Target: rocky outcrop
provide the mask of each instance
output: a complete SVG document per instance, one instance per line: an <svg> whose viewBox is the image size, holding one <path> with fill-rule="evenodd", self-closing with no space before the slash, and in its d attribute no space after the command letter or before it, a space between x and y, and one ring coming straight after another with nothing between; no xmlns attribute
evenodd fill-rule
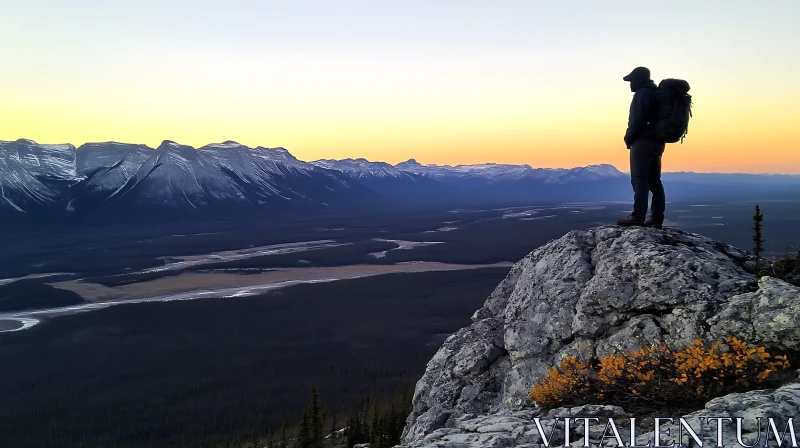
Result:
<svg viewBox="0 0 800 448"><path fill-rule="evenodd" d="M595 229L574 231L535 250L517 264L472 318L473 324L450 336L432 359L416 388L412 410L404 434L404 443L413 446L514 446L537 442L528 437L537 410L526 400L531 387L565 356L587 357L637 349L666 339L687 345L697 338L712 342L731 335L781 352L800 348L800 288L770 277L759 279L751 273L752 261L744 251L704 237L675 229L600 227ZM622 408L597 407L590 410L606 415L624 415ZM797 402L799 386L788 386L781 394L790 394ZM762 398L779 392L750 393Z"/></svg>
<svg viewBox="0 0 800 448"><path fill-rule="evenodd" d="M578 407L554 409L540 415L535 409L521 410L502 410L482 416L467 415L455 420L454 427L437 429L414 443L415 446L430 448L439 447L488 447L495 448L518 447L544 447L543 435L552 446L565 446L564 418L598 418L589 423L589 440L591 447L601 444L609 417L614 420L621 441L628 444L631 440L630 416L619 406L586 405ZM732 394L709 401L702 410L686 415L664 415L659 417L674 419L671 423L666 420L660 427L660 444L668 446L677 441L681 416L685 420L705 446L717 446L717 421L708 421L708 417L736 416L742 418L741 428L742 444L737 439L736 420L723 422L722 442L724 447L740 447L760 440L758 446L764 446L769 432L771 446L776 446L774 434L768 419L772 418L778 433L783 435L789 417L800 415L800 383L795 383L773 390L761 390ZM634 437L637 446L652 446L657 445L653 429L654 418L637 421ZM570 427L568 445L578 448L584 446L584 423L572 421ZM611 438L604 441L603 446L616 447L620 445L618 440ZM691 435L684 429L682 440L685 445L690 441ZM785 440L791 446L790 433ZM535 423L538 416L541 428Z"/></svg>

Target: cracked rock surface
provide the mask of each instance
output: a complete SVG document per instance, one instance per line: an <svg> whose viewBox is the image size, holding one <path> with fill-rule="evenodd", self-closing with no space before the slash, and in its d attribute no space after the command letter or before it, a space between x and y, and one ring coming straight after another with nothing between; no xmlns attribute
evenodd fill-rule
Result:
<svg viewBox="0 0 800 448"><path fill-rule="evenodd" d="M429 363L415 390L412 412L403 435L405 446L519 446L535 442L525 435L530 429L531 404L526 400L531 387L565 356L601 356L618 351L629 351L667 339L686 346L697 338L712 342L729 335L779 351L800 349L800 289L774 278L757 278L746 269L751 262L746 252L699 235L676 229L626 228L608 226L571 232L538 248L516 264L472 318L473 323L450 336ZM617 416L622 410L604 410Z"/></svg>
<svg viewBox="0 0 800 448"><path fill-rule="evenodd" d="M564 418L597 418L589 425L589 442L591 446L617 447L631 442L630 417L621 407L609 405L585 405L571 408L558 408L542 414L533 409L521 410L501 410L490 414L477 416L467 415L455 420L454 427L437 429L411 445L416 448L507 447L545 447L542 433L550 445L555 447L564 446L579 448L584 446L584 423L572 421L570 425L569 439L564 438ZM744 445L778 447L774 434L775 430L784 438L782 446L791 446L791 435L784 433L789 418L800 414L800 383L793 383L773 390L760 390L732 394L709 401L702 410L685 415L665 415L661 426L659 441L661 445L669 446L673 443L677 446L679 435L684 446L696 441L685 429L681 431L679 417L684 419L704 446L718 446L717 422L714 418L732 416L741 418L741 423L731 420L723 422L722 446L740 448ZM653 446L657 444L653 430L644 429L638 424L633 439L637 446ZM613 419L620 439L610 438L613 432L605 430L609 419ZM773 419L775 429L767 422L769 417ZM539 417L541 428L536 426L535 417ZM741 443L737 437L738 431L742 436ZM559 419L554 431L555 418ZM737 430L737 425L741 425L741 432ZM759 429L759 416L762 420Z"/></svg>

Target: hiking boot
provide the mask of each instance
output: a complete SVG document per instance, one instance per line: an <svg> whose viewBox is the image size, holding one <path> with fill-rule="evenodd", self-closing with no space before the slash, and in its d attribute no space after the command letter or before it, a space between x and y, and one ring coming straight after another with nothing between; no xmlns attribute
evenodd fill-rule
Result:
<svg viewBox="0 0 800 448"><path fill-rule="evenodd" d="M617 220L617 224L624 227L633 226L644 226L645 222L644 218L641 218L631 215L629 217L623 218Z"/></svg>
<svg viewBox="0 0 800 448"><path fill-rule="evenodd" d="M644 226L647 227L659 229L662 229L663 225L664 218L656 218L652 216L651 216L644 222Z"/></svg>

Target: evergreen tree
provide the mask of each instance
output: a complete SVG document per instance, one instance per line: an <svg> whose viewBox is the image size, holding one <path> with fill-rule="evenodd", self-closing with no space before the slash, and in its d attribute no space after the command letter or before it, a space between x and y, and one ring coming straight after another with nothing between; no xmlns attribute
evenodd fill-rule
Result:
<svg viewBox="0 0 800 448"><path fill-rule="evenodd" d="M311 398L308 411L310 443L309 448L322 448L323 434L323 413L319 401L319 397L316 389L313 384L311 387Z"/></svg>
<svg viewBox="0 0 800 448"><path fill-rule="evenodd" d="M370 438L371 448L381 448L382 430L380 422L380 417L377 402L373 404L372 420L370 426Z"/></svg>
<svg viewBox="0 0 800 448"><path fill-rule="evenodd" d="M333 412L331 418L330 437L333 444L335 444L335 443L337 439L337 432L336 425L337 423L336 416L335 412Z"/></svg>
<svg viewBox="0 0 800 448"><path fill-rule="evenodd" d="M369 423L369 405L370 401L368 396L364 403L362 410L363 414L360 420L359 431L357 441L356 443L366 443L370 440Z"/></svg>
<svg viewBox="0 0 800 448"><path fill-rule="evenodd" d="M358 428L358 416L357 414L349 419L347 428L345 432L346 438L346 444L347 448L352 448L355 444Z"/></svg>
<svg viewBox="0 0 800 448"><path fill-rule="evenodd" d="M366 443L369 442L369 426L360 413L356 413L350 420L346 433L347 435L347 444L348 448L352 448L356 444Z"/></svg>
<svg viewBox="0 0 800 448"><path fill-rule="evenodd" d="M260 444L260 439L257 431L255 425L254 425L252 429L252 433L250 445L254 448L262 448Z"/></svg>
<svg viewBox="0 0 800 448"><path fill-rule="evenodd" d="M755 208L755 214L753 217L754 224L753 227L754 235L753 233L754 251L756 259L756 271L758 271L761 254L763 251L762 226L761 223L763 220L763 216L760 210L760 206L757 204Z"/></svg>
<svg viewBox="0 0 800 448"><path fill-rule="evenodd" d="M300 432L298 438L299 448L312 448L312 431L310 418L308 410L304 411L301 419Z"/></svg>
<svg viewBox="0 0 800 448"><path fill-rule="evenodd" d="M288 431L287 429L285 420L284 420L281 427L280 432L281 441L280 448L288 448Z"/></svg>
<svg viewBox="0 0 800 448"><path fill-rule="evenodd" d="M388 440L388 446L394 446L399 444L397 432L397 428L398 416L396 412L394 403L391 403L390 409L387 420L386 425L386 436Z"/></svg>

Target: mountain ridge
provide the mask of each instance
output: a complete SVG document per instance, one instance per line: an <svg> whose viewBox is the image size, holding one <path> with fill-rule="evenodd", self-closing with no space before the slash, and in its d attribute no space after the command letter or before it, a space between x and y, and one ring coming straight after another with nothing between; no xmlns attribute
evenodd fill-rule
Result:
<svg viewBox="0 0 800 448"><path fill-rule="evenodd" d="M228 209L253 209L276 210L288 207L322 207L374 203L384 198L400 204L458 203L464 196L463 186L450 183L451 168L428 166L428 173L410 172L383 162L371 162L363 158L338 160L326 159L308 162L299 160L285 148L250 147L231 140L209 144L196 148L166 139L156 148L141 144L114 142L92 142L76 147L70 144L43 145L24 138L12 142L0 140L0 211L28 213L37 212L68 213L102 210L122 214L137 210L153 209L194 211ZM533 170L528 166L518 167L507 165L487 164L473 167L460 166L455 168L457 177L469 183L519 177L515 172ZM497 192L484 193L478 200L490 201L503 195ZM564 170L547 170L551 177L569 172ZM606 170L609 177L622 176L619 172Z"/></svg>
<svg viewBox="0 0 800 448"><path fill-rule="evenodd" d="M269 150L287 153L297 160L285 147L266 147L262 146L250 147L232 140L228 140L218 143L211 143L197 147L181 144L169 139L163 140L160 145L153 147L143 144L114 141L96 142L87 142L79 146L68 143L39 143L33 140L21 138L16 140L0 140L0 145L22 142L33 145L52 147L67 147L76 150L86 147L101 145L135 146L151 150L157 150L163 146L175 145L200 150L215 148L243 148L251 150ZM474 164L423 164L413 158L393 164L378 160L369 160L363 157L355 158L350 157L342 159L322 159L302 161L308 163L331 161L356 161L388 165L393 167L404 166L411 166L447 168L476 167L492 167L496 166L519 167L534 170L544 170L563 171L583 168L604 167L609 167L623 174L628 174L627 170L623 171L612 164L606 163L600 163L568 168L534 168L529 164L508 164L492 162L486 162ZM735 172L690 171L682 170L680 171L664 171L664 175L699 175L722 176L768 176L800 179L800 174L760 172Z"/></svg>
<svg viewBox="0 0 800 448"><path fill-rule="evenodd" d="M527 164L423 165L412 159L394 165L360 158L300 160L283 147L250 147L231 140L195 147L164 139L156 149L142 144L111 142L86 143L78 147L70 144L39 144L27 139L0 142L0 214L69 215L95 213L120 216L135 214L230 212L253 210L268 213L285 210L367 207L467 206L503 203L617 200L630 198L629 176L609 163L570 168L534 168ZM715 192L735 198L737 188L750 195L748 183L800 189L800 176L772 177L718 174L711 176L665 173L663 177L681 184L671 192L686 196Z"/></svg>

